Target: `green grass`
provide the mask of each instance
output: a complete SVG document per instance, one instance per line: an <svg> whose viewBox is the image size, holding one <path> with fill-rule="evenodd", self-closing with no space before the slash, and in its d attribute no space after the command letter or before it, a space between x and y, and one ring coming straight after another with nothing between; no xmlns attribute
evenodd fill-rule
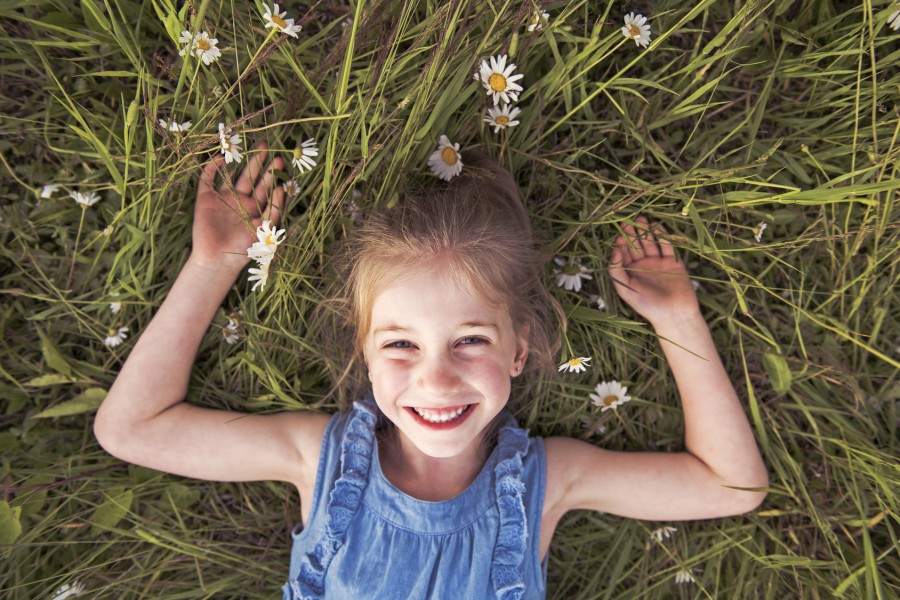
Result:
<svg viewBox="0 0 900 600"><path fill-rule="evenodd" d="M194 403L245 410L334 409L322 396L330 387L329 362L312 315L334 274L329 259L354 224L345 204L355 189L364 212L392 204L407 190L432 182L425 161L442 132L465 147L481 146L515 173L550 253L582 259L595 276L580 295L553 287L570 316L567 340L575 352L595 357L588 374L540 380L522 419L535 433L582 436L581 418L595 416L586 395L596 382L614 378L626 383L636 400L617 416L602 416L606 432L590 439L612 449L680 449L682 424L676 390L654 337L616 297L604 268L618 226L642 212L665 223L698 283L701 304L746 407L770 471L771 491L758 512L737 518L675 524L639 522L595 513L571 513L561 523L550 554L549 598L891 598L900 593L897 403L900 392L898 105L900 36L885 24L895 4L792 0L733 2L550 2L551 28L528 34L531 3L478 1L290 4L286 9L304 25L298 39L268 38L256 4L202 1L183 11L171 0L84 0L80 2L0 2L5 37L0 42L0 288L0 451L0 589L8 599L49 598L60 584L78 579L97 597L274 597L287 575L290 527L299 516L297 495L282 484L219 484L186 480L122 464L102 451L92 437L92 413L189 252L191 209L200 165L216 150L218 122L233 123L248 147L261 140L286 153L309 136L319 140L321 164L300 179L301 195L284 219L288 232L278 268L264 294L251 293L243 275L202 345L188 398ZM481 58L508 51L525 75L519 126L496 136L481 120L488 102L471 76ZM209 68L177 56L176 37L187 24L214 32L224 56ZM621 35L622 16L632 10L649 15L654 41L646 52ZM84 211L62 191L42 201L36 193L46 182L100 194L102 201ZM231 347L221 340L227 312L242 309L242 342ZM157 118L193 121L186 136L157 131ZM113 350L102 343L110 327L130 327L130 340ZM649 531L667 524L679 530L662 544L649 542ZM693 569L695 585L674 584L680 569ZM586 294L603 296L609 309L598 312ZM124 304L116 316L107 307L115 298ZM55 407L69 416L36 416ZM759 243L753 234L761 222L768 224Z"/></svg>

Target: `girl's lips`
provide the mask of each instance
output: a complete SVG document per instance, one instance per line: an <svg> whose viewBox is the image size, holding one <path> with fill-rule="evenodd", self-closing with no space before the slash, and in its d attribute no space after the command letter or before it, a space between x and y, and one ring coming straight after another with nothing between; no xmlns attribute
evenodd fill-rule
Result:
<svg viewBox="0 0 900 600"><path fill-rule="evenodd" d="M425 427L431 430L448 430L456 428L466 421L474 411L476 404L470 404L466 405L461 405L455 408L466 407L461 415L454 419L442 422L433 422L426 419L419 415L413 407L404 407L416 422Z"/></svg>

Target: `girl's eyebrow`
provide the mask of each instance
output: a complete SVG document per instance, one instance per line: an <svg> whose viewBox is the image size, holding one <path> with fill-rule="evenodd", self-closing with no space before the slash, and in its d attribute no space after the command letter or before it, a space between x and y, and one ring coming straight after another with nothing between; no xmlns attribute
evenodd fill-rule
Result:
<svg viewBox="0 0 900 600"><path fill-rule="evenodd" d="M483 322L469 321L459 325L458 328L487 328L495 330L499 330L499 328L496 324L489 322Z"/></svg>
<svg viewBox="0 0 900 600"><path fill-rule="evenodd" d="M492 329L498 332L499 328L495 323L487 322L468 321L458 325L456 329L485 328ZM373 335L388 332L409 332L410 328L401 326L396 324L387 324L373 330Z"/></svg>
<svg viewBox="0 0 900 600"><path fill-rule="evenodd" d="M377 328L373 330L373 335L385 332L406 332L410 330L408 328L393 324L389 324L384 326Z"/></svg>

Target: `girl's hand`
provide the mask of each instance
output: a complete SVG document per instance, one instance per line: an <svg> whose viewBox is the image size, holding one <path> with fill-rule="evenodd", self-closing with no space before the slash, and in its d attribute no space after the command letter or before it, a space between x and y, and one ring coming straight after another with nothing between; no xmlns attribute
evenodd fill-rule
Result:
<svg viewBox="0 0 900 600"><path fill-rule="evenodd" d="M646 217L638 216L637 221L638 227L626 224L623 228L628 238L621 236L616 239L610 262L609 271L619 296L637 312L655 326L674 318L699 316L699 305L684 264L676 259L674 249L670 243L659 236L666 233L659 223L648 224Z"/></svg>
<svg viewBox="0 0 900 600"><path fill-rule="evenodd" d="M284 167L283 158L277 157L270 163L266 163L267 150L265 144L260 144L258 152L248 159L248 164L240 173L232 186L230 176L224 168L224 156L220 155L211 160L205 167L200 180L196 201L193 226L193 245L191 260L205 266L225 267L237 273L248 263L247 250L256 240L255 231L265 219L277 224L284 202L284 191L281 186L273 187L274 170ZM222 183L216 187L216 175L221 175Z"/></svg>

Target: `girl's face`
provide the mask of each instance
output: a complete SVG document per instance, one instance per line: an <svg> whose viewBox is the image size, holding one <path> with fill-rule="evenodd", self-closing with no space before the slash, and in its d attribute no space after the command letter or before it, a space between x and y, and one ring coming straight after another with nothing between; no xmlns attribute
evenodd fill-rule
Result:
<svg viewBox="0 0 900 600"><path fill-rule="evenodd" d="M527 355L527 340L517 335L508 311L487 304L437 271L401 277L375 297L372 308L370 329L365 340L364 352L375 399L380 409L395 425L403 438L429 457L446 458L458 456L468 450L476 450L486 427L508 402L512 377L519 373Z"/></svg>

